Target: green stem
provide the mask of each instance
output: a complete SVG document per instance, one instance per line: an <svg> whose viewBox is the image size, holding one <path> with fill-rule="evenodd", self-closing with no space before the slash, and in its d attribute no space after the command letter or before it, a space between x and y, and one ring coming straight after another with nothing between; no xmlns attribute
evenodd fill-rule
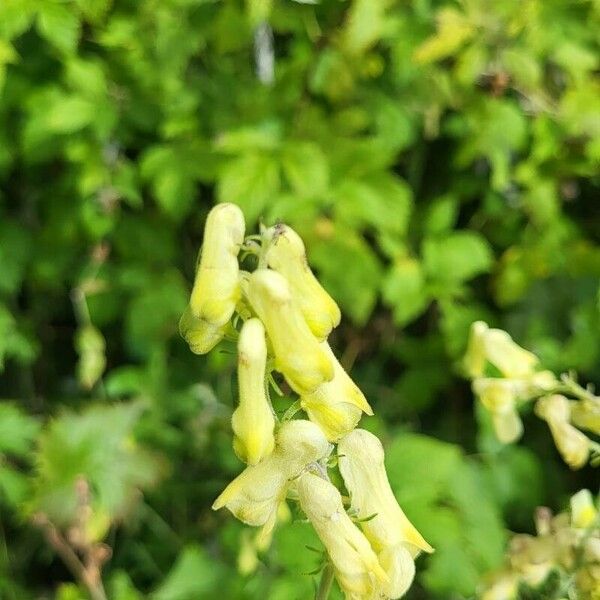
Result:
<svg viewBox="0 0 600 600"><path fill-rule="evenodd" d="M327 563L322 572L320 583L315 596L315 600L327 600L332 586L334 576L334 572L331 563Z"/></svg>

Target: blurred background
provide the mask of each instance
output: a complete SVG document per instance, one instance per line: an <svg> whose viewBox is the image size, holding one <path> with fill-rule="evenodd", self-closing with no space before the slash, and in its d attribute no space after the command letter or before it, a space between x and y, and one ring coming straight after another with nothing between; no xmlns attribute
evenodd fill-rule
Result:
<svg viewBox="0 0 600 600"><path fill-rule="evenodd" d="M563 509L569 496L583 486L598 492L598 470L570 471L559 458L544 423L526 413L524 440L507 448L496 442L488 420L478 409L459 367L471 322L480 318L505 329L557 373L575 369L583 382L600 383L600 52L599 0L303 0L1 0L0 21L0 599L88 598L54 533L102 569L107 598L116 600L305 599L313 595L319 556L303 546L320 546L309 525L284 514L270 548L258 548L252 532L223 511L213 514L210 503L242 467L231 449L230 415L236 402L233 348L225 343L207 357L193 356L177 332L178 319L187 302L206 214L216 201L236 202L245 211L249 229L283 220L305 238L310 263L345 315L331 342L377 412L361 422L384 439L391 485L409 517L437 550L417 563L418 578L407 598L472 599L485 574L499 567L509 531L532 531L535 506Z"/></svg>

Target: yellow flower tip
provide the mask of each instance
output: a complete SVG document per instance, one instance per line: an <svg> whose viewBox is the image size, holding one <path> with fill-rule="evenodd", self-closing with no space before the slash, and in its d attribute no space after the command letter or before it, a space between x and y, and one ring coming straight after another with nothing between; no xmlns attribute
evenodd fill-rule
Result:
<svg viewBox="0 0 600 600"><path fill-rule="evenodd" d="M275 418L266 394L265 383L265 373L267 357L267 350L264 327L259 319L253 318L245 322L241 330L238 342L238 370L239 404L232 416L232 428L234 432L234 450L239 457L250 465L258 463L272 452L275 444L274 437Z"/></svg>
<svg viewBox="0 0 600 600"><path fill-rule="evenodd" d="M245 287L251 305L266 328L275 356L275 368L281 371L294 391L300 394L311 393L323 382L331 380L334 375L334 366L330 358L309 329L298 307L293 300L288 282L282 275L270 269L259 269L250 276Z"/></svg>
<svg viewBox="0 0 600 600"><path fill-rule="evenodd" d="M330 441L336 441L354 429L360 420L362 412L372 416L373 412L363 394L340 364L327 342L323 342L321 345L334 366L334 376L332 380L321 384L315 391L309 394L301 395L301 406L307 413L310 419L321 427Z"/></svg>
<svg viewBox="0 0 600 600"><path fill-rule="evenodd" d="M331 483L310 472L306 472L295 482L301 507L307 516L325 547L333 565L336 577L344 593L350 598L372 597L382 584L389 582L389 577L379 563L377 556L365 536L350 519L344 510L340 493Z"/></svg>
<svg viewBox="0 0 600 600"><path fill-rule="evenodd" d="M312 333L319 339L325 339L333 328L339 324L341 317L340 309L331 297L320 284L308 266L304 244L299 235L287 225L279 224L267 230L265 236L269 245L266 255L267 262L270 267L281 274L288 280L294 297Z"/></svg>
<svg viewBox="0 0 600 600"><path fill-rule="evenodd" d="M482 376L484 372L486 359L485 346L485 335L489 329L488 325L482 321L476 321L471 326L467 349L463 362L465 370L468 376L473 378Z"/></svg>
<svg viewBox="0 0 600 600"><path fill-rule="evenodd" d="M179 330L180 334L188 344L193 353L202 355L207 353L215 347L220 342L224 335L225 330L225 326L217 326L203 319L194 317L188 304L179 322Z"/></svg>
<svg viewBox="0 0 600 600"><path fill-rule="evenodd" d="M591 444L587 436L570 424L571 412L571 404L568 399L561 395L556 394L544 397L537 401L535 408L536 414L547 422L556 446L564 461L573 469L578 469L584 466L588 461Z"/></svg>
<svg viewBox="0 0 600 600"><path fill-rule="evenodd" d="M306 397L301 397L301 407L307 414L310 420L317 424L330 442L336 442L350 431L354 429L360 420L362 412L357 406L348 403L340 402L333 405L317 401L315 402Z"/></svg>
<svg viewBox="0 0 600 600"><path fill-rule="evenodd" d="M590 491L586 489L582 489L570 498L571 516L571 522L573 527L580 528L586 528L592 525L598 517L598 510L594 503L593 497Z"/></svg>
<svg viewBox="0 0 600 600"><path fill-rule="evenodd" d="M237 256L244 237L245 225L242 212L236 205L226 203L215 206L209 213L205 227L203 244L195 280L190 299L190 309L193 316L206 321L216 326L222 326L230 319L241 294L239 282L239 268Z"/></svg>
<svg viewBox="0 0 600 600"><path fill-rule="evenodd" d="M381 585L381 590L386 597L394 600L402 597L408 590L412 584L415 574L415 565L414 560L409 551L401 544L391 547L385 548L379 553L378 558L381 565L388 576L389 581Z"/></svg>
<svg viewBox="0 0 600 600"><path fill-rule="evenodd" d="M499 329L488 329L484 336L484 344L486 357L488 361L499 369L506 378L518 378L531 376L539 360L535 355L516 344L508 333Z"/></svg>
<svg viewBox="0 0 600 600"><path fill-rule="evenodd" d="M378 438L366 430L356 429L341 439L338 445L339 467L346 486L351 496L351 505L359 518L374 517L361 523L363 531L377 551L403 544L414 558L421 551L430 553L434 550L409 520L396 501L387 477L384 462L384 450Z"/></svg>
<svg viewBox="0 0 600 600"><path fill-rule="evenodd" d="M472 386L473 391L478 397L482 404L490 413L492 417L492 421L497 438L503 443L512 443L519 439L523 432L523 425L516 407L517 393L519 389L520 383L508 379L488 378L474 379Z"/></svg>

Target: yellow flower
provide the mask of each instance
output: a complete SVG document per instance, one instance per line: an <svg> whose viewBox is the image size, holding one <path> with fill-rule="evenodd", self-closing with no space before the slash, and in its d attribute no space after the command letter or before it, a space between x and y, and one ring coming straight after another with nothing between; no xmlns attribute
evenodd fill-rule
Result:
<svg viewBox="0 0 600 600"><path fill-rule="evenodd" d="M537 401L535 409L536 414L547 422L557 448L565 461L572 469L579 469L587 463L590 449L590 440L581 432L570 424L570 414L571 408L568 399L561 395L556 395L547 396Z"/></svg>
<svg viewBox="0 0 600 600"><path fill-rule="evenodd" d="M245 322L242 328L238 342L238 369L239 405L232 415L232 426L234 433L234 450L239 457L250 465L258 463L272 452L274 447L274 434L275 420L272 409L266 395L265 382L265 372L267 356L267 350L264 327L259 319L253 318Z"/></svg>
<svg viewBox="0 0 600 600"><path fill-rule="evenodd" d="M361 391L352 380L336 358L328 343L324 341L321 346L334 366L334 375L333 379L318 386L315 391L309 394L302 395L300 399L302 408L306 411L310 419L319 425L330 441L336 441L355 428L363 411L370 416L374 413Z"/></svg>
<svg viewBox="0 0 600 600"><path fill-rule="evenodd" d="M532 375L539 359L532 353L524 349L513 341L510 335L503 330L490 328L483 321L478 321L472 324L468 347L465 357L465 368L471 377L480 377L484 372L486 360L498 369L506 378L520 378Z"/></svg>
<svg viewBox="0 0 600 600"><path fill-rule="evenodd" d="M519 383L508 379L480 378L473 382L473 391L479 398L482 404L491 414L493 424L496 435L500 441L507 444L515 441L522 435L523 429L522 422L516 407L517 396L519 391Z"/></svg>
<svg viewBox="0 0 600 600"><path fill-rule="evenodd" d="M185 339L189 346L191 351L196 354L206 354L216 346L223 337L227 328L227 323L222 326L218 326L203 319L194 317L189 304L184 311L179 322L179 331L181 336Z"/></svg>
<svg viewBox="0 0 600 600"><path fill-rule="evenodd" d="M476 321L471 326L467 349L464 359L464 367L469 377L473 378L482 376L484 372L486 362L485 335L489 329L486 323L481 321Z"/></svg>
<svg viewBox="0 0 600 600"><path fill-rule="evenodd" d="M333 328L339 324L341 316L339 308L335 302L320 284L308 266L305 249L302 239L293 229L286 225L280 224L269 229L265 234L269 244L266 254L266 258L268 265L287 279L293 294L309 327L314 335L320 339L325 339Z"/></svg>
<svg viewBox="0 0 600 600"><path fill-rule="evenodd" d="M333 566L336 577L347 599L358 600L371 597L381 584L387 582L388 578L380 565L376 555L364 534L356 527L344 510L340 493L331 483L312 473L306 471L295 483L301 507L312 524L325 547Z"/></svg>
<svg viewBox="0 0 600 600"><path fill-rule="evenodd" d="M378 557L380 563L390 580L381 584L380 589L384 597L394 599L400 598L407 592L411 585L415 575L415 563L413 557L410 552L404 544L398 544L398 545L385 548L379 552Z"/></svg>
<svg viewBox="0 0 600 600"><path fill-rule="evenodd" d="M323 458L330 452L330 445L318 427L308 420L293 420L282 424L276 436L275 448L273 453L255 465L248 466L237 478L232 481L215 501L212 508L216 510L226 506L239 520L249 525L256 526L265 525L265 536L275 523L279 504L284 500L291 480L299 475L307 465Z"/></svg>
<svg viewBox="0 0 600 600"><path fill-rule="evenodd" d="M586 528L593 524L598 516L598 510L595 506L591 492L587 489L583 489L571 497L570 501L571 513L571 522L573 527L580 528Z"/></svg>
<svg viewBox="0 0 600 600"><path fill-rule="evenodd" d="M181 335L185 338L193 352L203 354L211 350L221 339L241 294L239 280L239 268L237 256L244 237L245 225L242 212L236 205L225 203L215 206L209 213L205 227L203 245L189 304L180 321L179 327Z"/></svg>
<svg viewBox="0 0 600 600"><path fill-rule="evenodd" d="M408 519L398 504L389 484L384 463L384 450L378 438L366 430L356 429L340 440L338 446L339 468L351 498L351 506L359 519L374 516L360 524L376 552L401 544L405 545L414 558L420 551L433 552L433 548L429 545Z"/></svg>
<svg viewBox="0 0 600 600"><path fill-rule="evenodd" d="M292 296L288 283L284 277L275 271L260 268L249 277L245 290L251 305L265 326L275 354L275 368L283 373L290 386L299 394L312 393L322 382L332 380L334 373L334 367L330 358L313 335Z"/></svg>
<svg viewBox="0 0 600 600"><path fill-rule="evenodd" d="M597 435L600 435L600 406L586 401L571 402L571 419L574 424L579 427L587 430Z"/></svg>

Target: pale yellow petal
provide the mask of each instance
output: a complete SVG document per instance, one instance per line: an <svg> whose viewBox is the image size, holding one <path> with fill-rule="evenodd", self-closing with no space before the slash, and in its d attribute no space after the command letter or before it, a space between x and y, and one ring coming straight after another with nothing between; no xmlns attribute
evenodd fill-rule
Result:
<svg viewBox="0 0 600 600"><path fill-rule="evenodd" d="M308 266L304 244L299 235L287 225L279 224L269 229L266 234L269 242L266 258L269 266L284 276L289 283L293 294L308 325L314 335L320 339L325 339L332 329L339 324L341 316L339 308L335 302L318 281Z"/></svg>
<svg viewBox="0 0 600 600"><path fill-rule="evenodd" d="M323 382L331 380L334 375L334 366L330 358L310 330L299 309L293 300L289 285L285 278L277 272L266 269L259 269L252 274L245 289L251 305L265 326L275 354L275 366L278 371L282 372L290 386L299 394L311 393Z"/></svg>
<svg viewBox="0 0 600 600"><path fill-rule="evenodd" d="M265 373L267 357L267 350L264 327L259 319L253 318L245 322L242 328L238 342L238 372L239 404L232 416L232 426L234 433L234 448L238 456L250 465L258 463L272 453L274 446L274 436L275 418L266 394L265 383Z"/></svg>

